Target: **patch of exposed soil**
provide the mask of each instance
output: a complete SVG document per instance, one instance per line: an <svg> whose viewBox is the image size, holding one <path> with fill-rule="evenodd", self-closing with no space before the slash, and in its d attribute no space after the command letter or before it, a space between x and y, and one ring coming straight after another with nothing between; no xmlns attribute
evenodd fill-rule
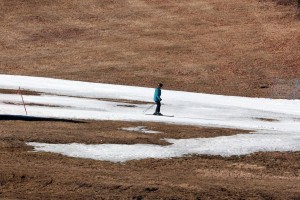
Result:
<svg viewBox="0 0 300 200"><path fill-rule="evenodd" d="M53 105L45 104L31 103L25 103L27 107L28 106L34 106L49 107L59 107L57 108L62 107L60 108L64 107L65 108L69 106L61 106ZM5 101L2 103L10 105L23 105L23 103L19 103L13 102Z"/></svg>
<svg viewBox="0 0 300 200"><path fill-rule="evenodd" d="M71 123L66 123L66 121L58 119L55 124L51 118L47 121L47 117L40 121L39 118L34 118L29 123L24 115L23 120L13 120L13 117L1 120L1 114L0 117L0 123L3 124L0 131L0 138L13 138L18 141L54 143L75 143L98 144L110 143L119 144L152 144L167 145L169 144L162 139L167 138L181 139L186 138L195 138L202 137L202 138L233 135L241 133L248 133L245 131L240 130L222 129L185 126L164 124L141 122L96 121L91 121L87 122L81 121L68 121ZM159 134L145 134L133 131L129 132L121 128L136 127L138 126L144 126L150 130L163 132ZM16 116L16 118L20 118L20 116Z"/></svg>
<svg viewBox="0 0 300 200"><path fill-rule="evenodd" d="M292 79L300 77L299 42L300 28L300 21L295 16L295 5L282 1L278 4L271 0L258 1L254 0L230 0L226 1L216 0L188 0L184 2L173 0L164 1L158 0L146 0L94 1L95 0L75 1L66 0L62 3L58 1L43 1L36 4L36 1L2 0L1 4L0 36L0 69L1 73L50 77L106 83L153 87L163 81L166 89L246 96L270 97L273 77ZM294 89L290 89L291 97Z"/></svg>
<svg viewBox="0 0 300 200"><path fill-rule="evenodd" d="M268 118L257 118L258 120L270 122L275 122L280 120Z"/></svg>
<svg viewBox="0 0 300 200"><path fill-rule="evenodd" d="M115 99L101 98L97 98L97 99L102 101L117 102L130 104L141 104L139 105L144 104L153 104L152 100L151 102L139 101L135 100L119 99ZM120 106L125 106L127 105L117 105ZM130 106L130 105L129 105L126 106ZM135 105L132 105L133 106Z"/></svg>
<svg viewBox="0 0 300 200"><path fill-rule="evenodd" d="M9 199L60 199L187 199L300 199L300 153L258 153L246 156L225 158L208 156L190 156L181 158L165 159L148 159L131 161L124 163L115 163L83 159L71 158L56 154L31 152L31 147L25 145L24 142L33 141L55 143L69 143L73 142L92 143L122 143L126 144L141 143L168 145L159 139L166 137L174 138L207 137L236 134L242 132L237 130L203 128L198 127L173 126L164 124L115 122L105 121L101 122L89 121L82 123L77 123L45 121L35 122L6 120L2 120L0 134L0 198ZM149 129L164 132L160 134L146 134L134 132L123 131L119 128L137 126L142 125Z"/></svg>
<svg viewBox="0 0 300 200"><path fill-rule="evenodd" d="M20 91L18 90L4 89L0 89L0 94L20 94ZM25 90L21 90L21 94L24 95L40 95L40 93L32 91Z"/></svg>

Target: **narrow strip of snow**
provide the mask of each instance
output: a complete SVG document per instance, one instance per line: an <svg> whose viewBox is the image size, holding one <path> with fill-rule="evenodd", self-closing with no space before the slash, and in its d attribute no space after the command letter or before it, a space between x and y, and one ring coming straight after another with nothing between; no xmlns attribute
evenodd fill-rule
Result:
<svg viewBox="0 0 300 200"><path fill-rule="evenodd" d="M122 128L122 130L131 131L140 132L144 133L153 134L161 133L163 132L157 131L148 130L145 126L138 126L136 127Z"/></svg>

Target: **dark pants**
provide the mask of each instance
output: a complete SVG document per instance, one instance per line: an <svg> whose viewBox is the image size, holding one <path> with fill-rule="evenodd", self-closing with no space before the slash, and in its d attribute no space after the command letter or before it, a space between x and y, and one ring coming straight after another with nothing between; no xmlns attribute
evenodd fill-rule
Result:
<svg viewBox="0 0 300 200"><path fill-rule="evenodd" d="M160 113L160 109L161 105L160 101L156 102L155 102L157 106L156 107L155 113Z"/></svg>

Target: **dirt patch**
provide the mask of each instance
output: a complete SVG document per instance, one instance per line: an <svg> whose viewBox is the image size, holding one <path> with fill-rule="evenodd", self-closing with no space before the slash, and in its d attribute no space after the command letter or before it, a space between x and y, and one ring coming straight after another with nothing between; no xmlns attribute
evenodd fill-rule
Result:
<svg viewBox="0 0 300 200"><path fill-rule="evenodd" d="M280 120L268 118L256 118L261 121L272 122L277 122Z"/></svg>
<svg viewBox="0 0 300 200"><path fill-rule="evenodd" d="M0 94L20 94L20 91L18 90L4 89L0 89ZM40 95L40 93L32 91L25 90L21 90L21 94L24 95Z"/></svg>
<svg viewBox="0 0 300 200"><path fill-rule="evenodd" d="M300 77L299 44L299 28L300 21L295 18L295 6L280 6L271 0L260 1L234 0L226 1L212 0L189 0L184 3L179 1L172 0L168 1L152 0L101 1L87 0L83 2L66 0L63 4L57 1L29 2L12 0L8 2L1 2L2 13L1 18L0 43L2 47L0 51L0 73L60 78L96 82L138 86L155 87L158 82L163 82L166 89L233 95L265 97L270 97L270 86L273 77L286 78L293 78ZM14 5L19 5L18 10Z"/></svg>
<svg viewBox="0 0 300 200"><path fill-rule="evenodd" d="M19 121L5 120L0 122L1 126L0 135L0 197L11 199L17 198L44 199L91 199L95 198L104 199L218 199L252 199L296 199L300 197L300 153L258 153L246 156L225 158L217 156L190 156L181 158L165 159L148 159L131 161L124 163L115 163L83 159L71 158L56 154L31 152L31 147L25 145L25 142L31 141L55 143L66 143L79 142L91 144L102 143L122 143L126 144L143 143L166 145L161 139L165 137L174 138L206 137L237 134L241 132L235 130L177 126L161 124L143 123L148 129L165 132L161 134L145 134L120 130L120 128L138 126L142 123L133 123L102 121L103 122L88 121L84 123L71 123L59 121L55 122L47 121Z"/></svg>
<svg viewBox="0 0 300 200"><path fill-rule="evenodd" d="M180 139L187 138L203 138L221 136L233 135L241 133L247 133L246 131L227 129L221 129L197 127L184 126L163 124L142 122L136 122L94 121L90 121L83 123L71 123L59 122L59 118L56 123L46 120L38 123L32 120L32 123L25 121L18 120L18 121L2 119L0 123L4 125L1 131L0 129L1 137L10 137L20 141L32 142L59 143L75 143L98 144L112 143L115 144L151 144L166 145L170 144L161 139L168 138ZM163 132L158 134L148 134L131 131L122 130L122 128L135 127L138 126L144 126L150 130Z"/></svg>
<svg viewBox="0 0 300 200"><path fill-rule="evenodd" d="M153 104L153 102L149 102L141 101L133 100L119 99L115 99L101 98L97 98L97 99L102 101L117 102L131 104L138 104L136 105L149 104ZM125 105L116 105L119 106L127 106ZM126 105L129 106L130 106L130 105ZM132 105L133 106L135 105Z"/></svg>
<svg viewBox="0 0 300 200"><path fill-rule="evenodd" d="M67 108L70 106L61 106L53 105L45 104L29 103L25 103L26 106L35 106L46 107L50 107L63 108ZM23 105L23 103L19 103L13 102L5 101L2 103L12 105Z"/></svg>

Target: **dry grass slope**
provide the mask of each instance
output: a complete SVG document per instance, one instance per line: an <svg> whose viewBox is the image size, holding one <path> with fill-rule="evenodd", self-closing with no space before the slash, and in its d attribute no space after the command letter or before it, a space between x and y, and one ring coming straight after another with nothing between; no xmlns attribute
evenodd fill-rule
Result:
<svg viewBox="0 0 300 200"><path fill-rule="evenodd" d="M269 96L269 89L264 86L269 85L272 77L294 78L300 76L299 64L300 36L299 21L294 16L295 10L293 6L282 6L267 0L262 1L234 0L188 0L183 2L174 0L88 0L84 1L14 0L7 1L1 0L0 43L0 72L3 73L53 77L89 81L154 87L158 81L163 81L168 89L235 95L252 96Z"/></svg>
<svg viewBox="0 0 300 200"><path fill-rule="evenodd" d="M272 77L292 78L300 77L300 38L299 19L295 18L295 7L291 0L184 0L53 0L0 0L0 73L51 77L107 83L154 87L158 81L164 82L167 89L247 96L269 96L269 85ZM300 152L286 152L258 153L246 156L226 158L205 156L190 156L172 159L148 159L123 163L116 163L70 158L56 154L31 152L31 147L25 145L25 142L78 143L97 144L101 143L170 145L162 138L191 138L224 136L238 134L241 130L213 129L150 123L100 121L78 121L41 118L25 118L21 116L0 115L0 199L279 199L300 199ZM121 130L122 127L147 126L149 129L164 132L160 134L145 134ZM0 93L14 94L15 90L0 90ZM40 95L30 91L23 91L28 95ZM271 121L263 118L259 120ZM133 102L139 104L145 102Z"/></svg>
<svg viewBox="0 0 300 200"><path fill-rule="evenodd" d="M0 132L0 198L9 199L279 199L300 199L300 174L299 153L258 153L246 156L226 158L206 156L190 156L182 158L164 159L149 159L130 161L125 163L115 163L96 161L88 159L75 159L55 154L30 152L31 148L25 145L24 141L31 141L57 143L81 142L86 143L111 143L132 144L139 143L169 145L160 139L167 137L172 138L210 137L235 134L241 131L235 130L213 129L148 123L100 122L87 121L83 122L67 122L50 120L45 119L39 122L22 120L4 119L0 116L1 127ZM120 130L120 128L129 127L143 125L150 129L164 132L160 134L145 134Z"/></svg>

